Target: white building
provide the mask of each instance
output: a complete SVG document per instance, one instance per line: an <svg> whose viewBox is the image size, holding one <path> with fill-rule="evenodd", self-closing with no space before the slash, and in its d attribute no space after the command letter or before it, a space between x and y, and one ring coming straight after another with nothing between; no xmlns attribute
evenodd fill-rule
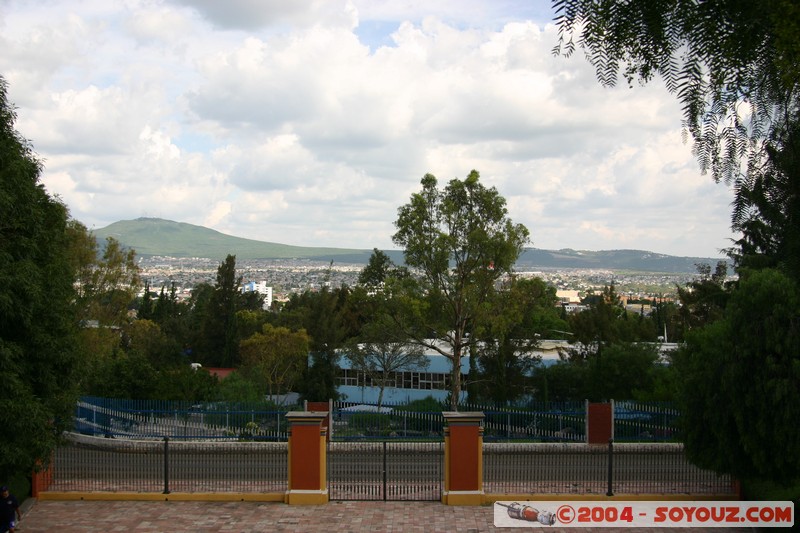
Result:
<svg viewBox="0 0 800 533"><path fill-rule="evenodd" d="M241 291L244 293L249 292L256 292L265 296L263 307L265 310L270 308L273 300L273 289L271 286L267 286L266 281L253 281L243 284Z"/></svg>

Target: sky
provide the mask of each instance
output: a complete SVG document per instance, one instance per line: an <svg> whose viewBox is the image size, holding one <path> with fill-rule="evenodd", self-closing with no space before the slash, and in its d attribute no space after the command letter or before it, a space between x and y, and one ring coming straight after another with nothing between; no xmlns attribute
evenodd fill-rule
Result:
<svg viewBox="0 0 800 533"><path fill-rule="evenodd" d="M205 226L234 236L300 246L392 250L398 208L408 202L427 172L436 176L441 186L474 170L506 199L509 218L529 228L532 248L589 250L637 249L678 256L719 257L734 237L730 230L732 190L702 174L681 132L681 107L659 82L603 88L581 51L568 58L553 56L558 34L548 0L0 0L0 71L18 115L16 127L45 163L41 179L48 192L61 198L75 218L91 229L141 217L155 217Z"/></svg>

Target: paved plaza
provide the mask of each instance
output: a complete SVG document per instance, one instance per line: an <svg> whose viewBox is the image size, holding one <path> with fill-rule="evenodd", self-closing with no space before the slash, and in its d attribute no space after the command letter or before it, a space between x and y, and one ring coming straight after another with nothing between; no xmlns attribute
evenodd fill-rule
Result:
<svg viewBox="0 0 800 533"><path fill-rule="evenodd" d="M590 530L552 527L528 528L496 528L493 524L493 510L492 506L474 507L454 507L435 502L374 502L360 501L334 502L318 506L290 506L281 503L235 502L135 501L37 501L30 499L23 504L24 516L17 530L21 533L79 532L84 533L141 532L155 533L192 532L318 532L339 533L362 532L462 532L515 531L566 531L581 532ZM692 531L688 529L671 529L597 528L596 531L608 533L623 531L628 533L641 532ZM724 531L744 533L752 530L745 528L713 528L716 533Z"/></svg>

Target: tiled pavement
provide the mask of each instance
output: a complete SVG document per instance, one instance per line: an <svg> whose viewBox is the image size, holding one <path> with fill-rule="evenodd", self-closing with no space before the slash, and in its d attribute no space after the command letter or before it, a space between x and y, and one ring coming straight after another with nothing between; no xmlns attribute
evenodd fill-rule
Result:
<svg viewBox="0 0 800 533"><path fill-rule="evenodd" d="M280 503L237 502L135 501L41 501L27 500L23 505L24 516L17 529L18 533L49 532L69 533L152 532L309 532L322 531L330 533L367 532L457 532L524 531L532 528L494 528L492 507L453 507L434 502L334 502L319 506L290 506ZM628 533L649 531L664 533L666 529L598 528L601 532L623 531ZM586 529L563 529L556 527L536 528L548 531L589 531ZM750 530L744 528L714 529L714 533L729 531L743 533ZM687 529L674 529L668 531L691 531Z"/></svg>

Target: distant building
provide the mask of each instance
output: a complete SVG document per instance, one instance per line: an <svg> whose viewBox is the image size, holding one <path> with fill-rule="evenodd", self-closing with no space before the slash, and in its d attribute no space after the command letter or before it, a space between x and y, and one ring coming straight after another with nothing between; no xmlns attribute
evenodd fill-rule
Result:
<svg viewBox="0 0 800 533"><path fill-rule="evenodd" d="M559 300L561 304L579 304L581 301L578 290L566 290L560 289L556 291L556 295Z"/></svg>
<svg viewBox="0 0 800 533"><path fill-rule="evenodd" d="M273 289L271 286L267 286L266 281L253 281L243 284L241 291L244 293L249 292L256 292L265 296L263 308L266 310L271 307L273 299Z"/></svg>
<svg viewBox="0 0 800 533"><path fill-rule="evenodd" d="M390 373L389 384L384 387L383 400L385 404L398 404L430 397L443 402L449 396L452 364L450 360L434 350L426 349L425 353L429 363L425 369L414 368ZM380 389L365 372L351 368L350 360L343 356L339 361L340 371L337 377L337 390L345 401L363 404L377 404ZM548 340L544 339L539 341L537 347L529 356L541 358L541 366L548 367L561 362L561 354L570 348L576 348L580 345L569 344L567 340ZM462 383L462 400L466 400L466 384L469 378L469 359L465 356L461 361ZM667 361L666 356L672 351L678 348L678 344L661 342L657 344L662 361Z"/></svg>
<svg viewBox="0 0 800 533"><path fill-rule="evenodd" d="M450 389L452 364L450 359L431 349L426 349L425 353L428 360L428 366L423 369L414 368L390 373L389 383L384 389L383 401L388 404L404 403L410 401L422 399L430 396L437 400L444 401L448 396ZM348 401L370 404L377 403L380 388L371 382L370 376L363 372L352 368L350 362L345 356L339 361L340 371L337 381L337 391ZM569 346L566 340L542 340L531 355L541 357L543 366L549 366L559 361L559 352ZM462 385L462 400L466 400L466 386L469 370L469 359L466 355L461 361Z"/></svg>
<svg viewBox="0 0 800 533"><path fill-rule="evenodd" d="M586 309L585 305L581 304L581 299L578 290L564 290L558 289L556 295L559 301L558 305L559 305L569 314L576 313Z"/></svg>
<svg viewBox="0 0 800 533"><path fill-rule="evenodd" d="M441 401L447 398L450 388L452 364L450 360L442 355L427 348L425 353L429 363L425 369L414 368L390 373L390 384L384 387L383 402L389 404L403 403L415 400L420 400L430 396ZM342 357L339 363L340 371L337 381L337 390L346 401L370 404L377 403L380 388L372 383L369 375L356 369L351 368L350 362L346 357ZM462 380L469 370L469 363L468 358L464 357L461 364ZM466 398L466 391L462 390L462 399Z"/></svg>

